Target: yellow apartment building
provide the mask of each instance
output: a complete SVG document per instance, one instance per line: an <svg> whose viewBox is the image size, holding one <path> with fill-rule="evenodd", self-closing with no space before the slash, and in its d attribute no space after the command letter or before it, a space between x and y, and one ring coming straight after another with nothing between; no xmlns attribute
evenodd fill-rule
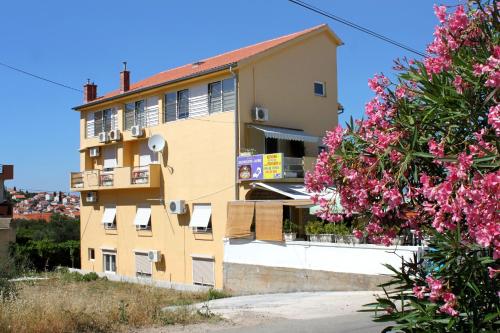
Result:
<svg viewBox="0 0 500 333"><path fill-rule="evenodd" d="M266 196L274 184L303 184L304 170L317 155L325 131L336 126L338 117L336 50L342 42L325 24L309 29L263 42L159 73L136 83L130 83L130 72L125 68L120 75L120 89L98 97L96 84L88 82L84 87L84 104L74 108L80 115L80 172L71 173L71 190L81 192L81 269L119 276L177 283L223 287L223 264L228 202ZM269 167L251 171L238 164L242 155L250 154L277 161L280 169L274 173ZM246 179L258 179L260 189Z"/></svg>

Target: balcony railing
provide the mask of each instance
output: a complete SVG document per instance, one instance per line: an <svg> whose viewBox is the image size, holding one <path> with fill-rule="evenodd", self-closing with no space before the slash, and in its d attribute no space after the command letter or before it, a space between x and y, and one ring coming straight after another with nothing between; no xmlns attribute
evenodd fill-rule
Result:
<svg viewBox="0 0 500 333"><path fill-rule="evenodd" d="M283 178L304 178L306 172L313 169L316 157L283 157Z"/></svg>
<svg viewBox="0 0 500 333"><path fill-rule="evenodd" d="M141 167L118 167L110 171L96 170L88 170L81 172L77 172L71 173L70 186L72 191L86 191L105 190L116 189L139 188L158 188L160 185L160 174L161 170L159 164L150 164L152 165Z"/></svg>

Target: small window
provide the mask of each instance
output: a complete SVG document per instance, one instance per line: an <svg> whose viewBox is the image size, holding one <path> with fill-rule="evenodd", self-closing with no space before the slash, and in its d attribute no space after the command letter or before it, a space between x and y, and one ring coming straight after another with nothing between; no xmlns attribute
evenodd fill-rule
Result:
<svg viewBox="0 0 500 333"><path fill-rule="evenodd" d="M115 229L117 228L116 223L116 205L108 205L106 206L105 206L103 215L102 220L102 225L103 223L105 229Z"/></svg>
<svg viewBox="0 0 500 333"><path fill-rule="evenodd" d="M325 85L325 83L323 82L314 82L314 94L317 96L326 96Z"/></svg>
<svg viewBox="0 0 500 333"><path fill-rule="evenodd" d="M178 119L188 118L189 116L189 91L190 90L186 89L177 92L177 99L178 115Z"/></svg>
<svg viewBox="0 0 500 333"><path fill-rule="evenodd" d="M166 103L165 104L165 111L164 118L165 122L174 121L177 119L176 111L177 109L177 94L174 92L170 93L167 93L165 96Z"/></svg>
<svg viewBox="0 0 500 333"><path fill-rule="evenodd" d="M104 253L103 254L103 265L104 265L103 269L105 273L116 273L117 270L116 265L116 253L112 252L106 252Z"/></svg>
<svg viewBox="0 0 500 333"><path fill-rule="evenodd" d="M193 213L190 222L189 227L195 232L211 232L212 228L211 217L212 211L211 204L193 204Z"/></svg>
<svg viewBox="0 0 500 333"><path fill-rule="evenodd" d="M148 259L148 254L146 253L135 253L136 277L150 278L152 275L152 264Z"/></svg>
<svg viewBox="0 0 500 333"><path fill-rule="evenodd" d="M138 207L137 208L136 215L134 221L134 226L135 224L137 230L151 230L151 207L148 205L142 205Z"/></svg>
<svg viewBox="0 0 500 333"><path fill-rule="evenodd" d="M93 248L88 248L88 260L92 261L95 260L95 249Z"/></svg>

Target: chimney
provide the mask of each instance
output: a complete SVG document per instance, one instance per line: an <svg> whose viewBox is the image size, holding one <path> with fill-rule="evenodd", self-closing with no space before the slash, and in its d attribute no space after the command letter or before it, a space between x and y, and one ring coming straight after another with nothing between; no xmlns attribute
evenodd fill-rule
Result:
<svg viewBox="0 0 500 333"><path fill-rule="evenodd" d="M122 93L128 91L130 88L130 71L127 70L127 62L123 62L124 66L124 68L122 72L120 72L120 90Z"/></svg>
<svg viewBox="0 0 500 333"><path fill-rule="evenodd" d="M97 95L97 85L96 85L92 82L91 84L89 78L84 86L84 103L87 103L92 101L96 99Z"/></svg>

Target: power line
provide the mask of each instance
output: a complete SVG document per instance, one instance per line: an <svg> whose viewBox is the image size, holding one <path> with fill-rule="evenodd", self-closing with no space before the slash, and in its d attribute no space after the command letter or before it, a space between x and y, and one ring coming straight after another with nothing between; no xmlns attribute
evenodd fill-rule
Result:
<svg viewBox="0 0 500 333"><path fill-rule="evenodd" d="M396 46L423 57L425 57L425 54L417 50L403 44L390 38L373 31L369 29L356 24L340 17L334 15L328 12L313 6L309 4L299 0L289 0L289 1L302 7L312 11L336 21L370 35L374 37L382 40Z"/></svg>
<svg viewBox="0 0 500 333"><path fill-rule="evenodd" d="M0 65L10 69L24 74L53 84L72 90L80 92L84 92L82 90L54 81L40 76L23 70L9 65L4 63L0 62Z"/></svg>

